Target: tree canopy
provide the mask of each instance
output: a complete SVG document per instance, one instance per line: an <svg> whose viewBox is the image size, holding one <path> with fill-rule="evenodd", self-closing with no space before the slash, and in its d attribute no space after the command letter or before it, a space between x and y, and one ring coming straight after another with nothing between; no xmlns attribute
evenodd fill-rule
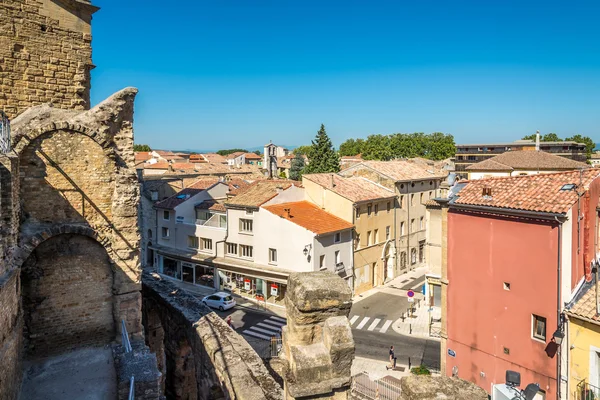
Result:
<svg viewBox="0 0 600 400"><path fill-rule="evenodd" d="M366 140L360 139L349 139L340 145L340 155L344 156L346 155L351 156L361 153L363 159L370 160L389 160L399 158L406 158L421 157L436 160L442 160L455 156L455 145L453 135L436 132L430 134L420 133L405 134L401 133L386 135L377 134L368 136Z"/></svg>
<svg viewBox="0 0 600 400"><path fill-rule="evenodd" d="M134 144L133 148L135 152L148 152L152 151L149 145L145 144Z"/></svg>
<svg viewBox="0 0 600 400"><path fill-rule="evenodd" d="M304 158L300 153L296 153L294 159L292 159L289 174L289 178L297 181L301 180L302 173L304 168L305 168L305 163Z"/></svg>
<svg viewBox="0 0 600 400"><path fill-rule="evenodd" d="M302 145L304 146L299 146L294 149L293 152L294 155L300 154L301 155L307 155L311 148L311 146L309 145Z"/></svg>
<svg viewBox="0 0 600 400"><path fill-rule="evenodd" d="M335 150L330 139L327 134L324 125L322 124L314 140L311 141L312 145L307 155L309 162L305 169L304 173L320 173L339 172L340 168L340 163L339 156Z"/></svg>
<svg viewBox="0 0 600 400"><path fill-rule="evenodd" d="M238 152L242 152L247 153L248 151L244 149L236 148L234 149L225 149L217 151L216 153L222 156L226 156L233 153Z"/></svg>

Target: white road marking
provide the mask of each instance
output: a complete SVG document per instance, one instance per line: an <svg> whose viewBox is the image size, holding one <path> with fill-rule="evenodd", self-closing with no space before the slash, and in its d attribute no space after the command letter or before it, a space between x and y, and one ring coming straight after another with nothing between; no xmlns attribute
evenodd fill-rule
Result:
<svg viewBox="0 0 600 400"><path fill-rule="evenodd" d="M272 319L283 322L285 324L287 323L286 319L274 316L271 316L270 319Z"/></svg>
<svg viewBox="0 0 600 400"><path fill-rule="evenodd" d="M370 317L365 317L356 328L357 329L362 329L370 319Z"/></svg>
<svg viewBox="0 0 600 400"><path fill-rule="evenodd" d="M368 331L373 331L378 324L378 323L382 320L377 318L377 319L374 320L371 324L368 329Z"/></svg>
<svg viewBox="0 0 600 400"><path fill-rule="evenodd" d="M265 336L255 332L253 332L249 330L244 330L242 333L246 335L247 335L259 338L265 340L271 340L271 337Z"/></svg>
<svg viewBox="0 0 600 400"><path fill-rule="evenodd" d="M359 317L360 316L356 315L352 317L350 321L350 325L352 326L356 321Z"/></svg>
<svg viewBox="0 0 600 400"><path fill-rule="evenodd" d="M392 323L394 321L390 320L389 320L385 322L385 323L382 327L379 332L381 333L385 333L388 329Z"/></svg>

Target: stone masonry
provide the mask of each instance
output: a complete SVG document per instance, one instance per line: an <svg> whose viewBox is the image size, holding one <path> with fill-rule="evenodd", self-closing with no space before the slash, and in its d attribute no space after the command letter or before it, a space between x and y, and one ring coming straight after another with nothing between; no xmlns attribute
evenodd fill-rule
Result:
<svg viewBox="0 0 600 400"><path fill-rule="evenodd" d="M312 272L308 273L295 273L290 275L285 299L288 325L282 329L284 374L284 390L286 399L315 398L347 399L350 391L351 369L355 348L350 325L347 317L351 308L351 290L343 279L331 272Z"/></svg>
<svg viewBox="0 0 600 400"><path fill-rule="evenodd" d="M92 63L91 36L91 15L99 9L85 0L1 0L0 5L0 110L4 110L11 119L33 105L51 103L56 107L81 110L90 108L90 72L94 67Z"/></svg>

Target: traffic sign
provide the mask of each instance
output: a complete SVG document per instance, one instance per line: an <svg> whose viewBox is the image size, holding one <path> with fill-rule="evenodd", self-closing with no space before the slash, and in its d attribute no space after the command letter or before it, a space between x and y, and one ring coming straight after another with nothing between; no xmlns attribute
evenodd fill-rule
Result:
<svg viewBox="0 0 600 400"><path fill-rule="evenodd" d="M409 290L407 291L407 295L409 298L413 298L415 294L413 290Z"/></svg>
<svg viewBox="0 0 600 400"><path fill-rule="evenodd" d="M407 300L409 303L413 302L415 301L414 297L408 297Z"/></svg>

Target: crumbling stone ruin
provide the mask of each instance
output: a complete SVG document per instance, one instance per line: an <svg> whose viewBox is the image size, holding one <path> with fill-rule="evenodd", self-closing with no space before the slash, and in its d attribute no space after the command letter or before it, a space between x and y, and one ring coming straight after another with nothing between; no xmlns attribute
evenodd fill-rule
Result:
<svg viewBox="0 0 600 400"><path fill-rule="evenodd" d="M352 303L351 298L351 290L343 279L331 272L311 272L290 274L285 300L288 325L283 327L284 389L286 399L313 398L311 397L343 399L348 398L350 390L351 370L355 347L348 318Z"/></svg>

